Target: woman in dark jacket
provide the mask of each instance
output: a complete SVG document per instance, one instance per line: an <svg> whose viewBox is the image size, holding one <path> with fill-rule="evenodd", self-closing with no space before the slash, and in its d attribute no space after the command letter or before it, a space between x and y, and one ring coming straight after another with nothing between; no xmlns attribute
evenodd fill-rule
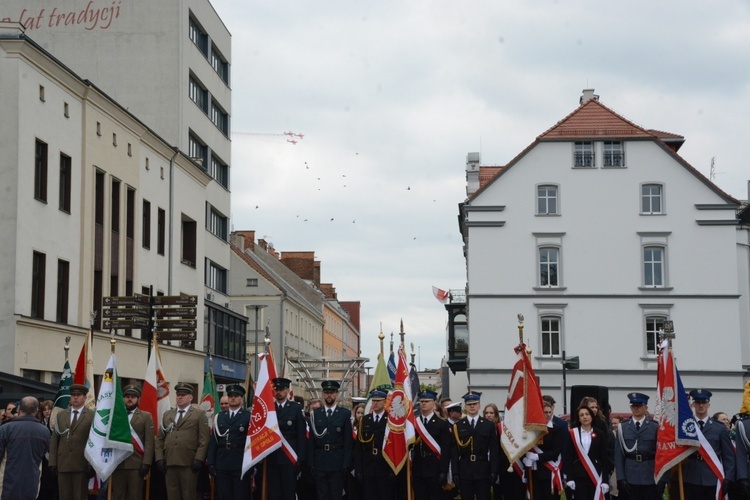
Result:
<svg viewBox="0 0 750 500"><path fill-rule="evenodd" d="M609 475L608 456L608 432L602 432L594 426L595 415L588 406L583 405L578 407L576 414L578 418L577 425L569 430L570 445L565 448L565 456L563 460L563 468L567 478L567 486L573 493L572 497L576 500L601 500L609 490L608 479Z"/></svg>

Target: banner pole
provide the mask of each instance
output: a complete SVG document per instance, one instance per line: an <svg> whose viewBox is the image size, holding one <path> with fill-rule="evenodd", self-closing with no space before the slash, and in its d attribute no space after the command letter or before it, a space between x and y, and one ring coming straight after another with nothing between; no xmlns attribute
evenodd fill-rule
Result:
<svg viewBox="0 0 750 500"><path fill-rule="evenodd" d="M683 465L681 461L678 465L678 474L679 482L680 496L680 500L685 500L684 488L683 471Z"/></svg>

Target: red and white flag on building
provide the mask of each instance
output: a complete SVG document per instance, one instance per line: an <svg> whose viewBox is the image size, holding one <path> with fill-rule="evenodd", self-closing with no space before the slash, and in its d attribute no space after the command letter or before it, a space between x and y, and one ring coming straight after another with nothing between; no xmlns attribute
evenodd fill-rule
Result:
<svg viewBox="0 0 750 500"><path fill-rule="evenodd" d="M448 303L451 297L450 291L445 291L434 286L432 287L433 294L438 301L444 304Z"/></svg>
<svg viewBox="0 0 750 500"><path fill-rule="evenodd" d="M384 458L396 475L398 474L406 462L408 454L408 446L415 441L415 429L416 425L414 417L411 390L409 382L409 368L403 346L398 348L398 359L393 391L390 394L386 409L388 413L388 420L384 437L383 454Z"/></svg>
<svg viewBox="0 0 750 500"><path fill-rule="evenodd" d="M522 343L515 348L517 360L513 368L505 406L505 412L501 436L501 445L508 459L512 463L522 458L525 453L533 448L539 439L548 432L542 404L542 395L537 380L526 351L526 345Z"/></svg>
<svg viewBox="0 0 750 500"><path fill-rule="evenodd" d="M142 411L150 413L152 416L154 424L154 431L157 436L162 424L162 416L170 407L170 392L168 383L160 363L160 358L158 350L158 344L154 343L148 363L139 406Z"/></svg>
<svg viewBox="0 0 750 500"><path fill-rule="evenodd" d="M90 328L85 339L77 361L73 379L73 384L85 385L89 390L86 395L85 406L89 409L94 410L96 403L95 397L94 378L93 353L92 347L93 345L93 332Z"/></svg>
<svg viewBox="0 0 750 500"><path fill-rule="evenodd" d="M697 426L668 342L666 340L661 344L657 365L657 400L654 418L659 424L655 457L655 467L654 474L655 482L659 482L663 474L694 452L700 445Z"/></svg>
<svg viewBox="0 0 750 500"><path fill-rule="evenodd" d="M257 463L276 450L282 448L292 463L297 464L297 455L282 435L279 428L272 381L276 376L276 371L271 352L266 353L259 353L259 370L252 410L251 421L247 434L243 459L241 477Z"/></svg>

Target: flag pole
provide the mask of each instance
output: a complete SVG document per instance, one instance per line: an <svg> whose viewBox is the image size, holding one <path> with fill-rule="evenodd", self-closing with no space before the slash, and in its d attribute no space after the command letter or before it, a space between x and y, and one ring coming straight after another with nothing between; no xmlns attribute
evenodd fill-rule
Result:
<svg viewBox="0 0 750 500"><path fill-rule="evenodd" d="M665 321L659 332L659 336L661 341L667 340L667 348L669 353L672 354L672 342L675 337L674 330L674 323L671 321ZM678 479L680 494L680 500L685 500L683 466L683 462L678 463Z"/></svg>
<svg viewBox="0 0 750 500"><path fill-rule="evenodd" d="M523 345L523 341L524 317L521 313L517 315L518 323L518 329L519 345L519 349ZM535 499L534 498L533 477L533 467L527 467L528 472L529 476L528 483L528 489L531 500Z"/></svg>
<svg viewBox="0 0 750 500"><path fill-rule="evenodd" d="M115 346L117 341L115 339L115 333L114 329L110 329L111 335L110 343L111 347L111 354L114 355L115 353ZM110 476L107 481L107 499L110 500L112 499L112 477Z"/></svg>

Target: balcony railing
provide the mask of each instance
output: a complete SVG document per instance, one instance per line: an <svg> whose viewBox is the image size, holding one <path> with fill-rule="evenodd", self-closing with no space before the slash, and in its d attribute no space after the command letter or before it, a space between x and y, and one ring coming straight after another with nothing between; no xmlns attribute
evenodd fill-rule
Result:
<svg viewBox="0 0 750 500"><path fill-rule="evenodd" d="M594 167L594 156L593 152L574 152L574 167Z"/></svg>

